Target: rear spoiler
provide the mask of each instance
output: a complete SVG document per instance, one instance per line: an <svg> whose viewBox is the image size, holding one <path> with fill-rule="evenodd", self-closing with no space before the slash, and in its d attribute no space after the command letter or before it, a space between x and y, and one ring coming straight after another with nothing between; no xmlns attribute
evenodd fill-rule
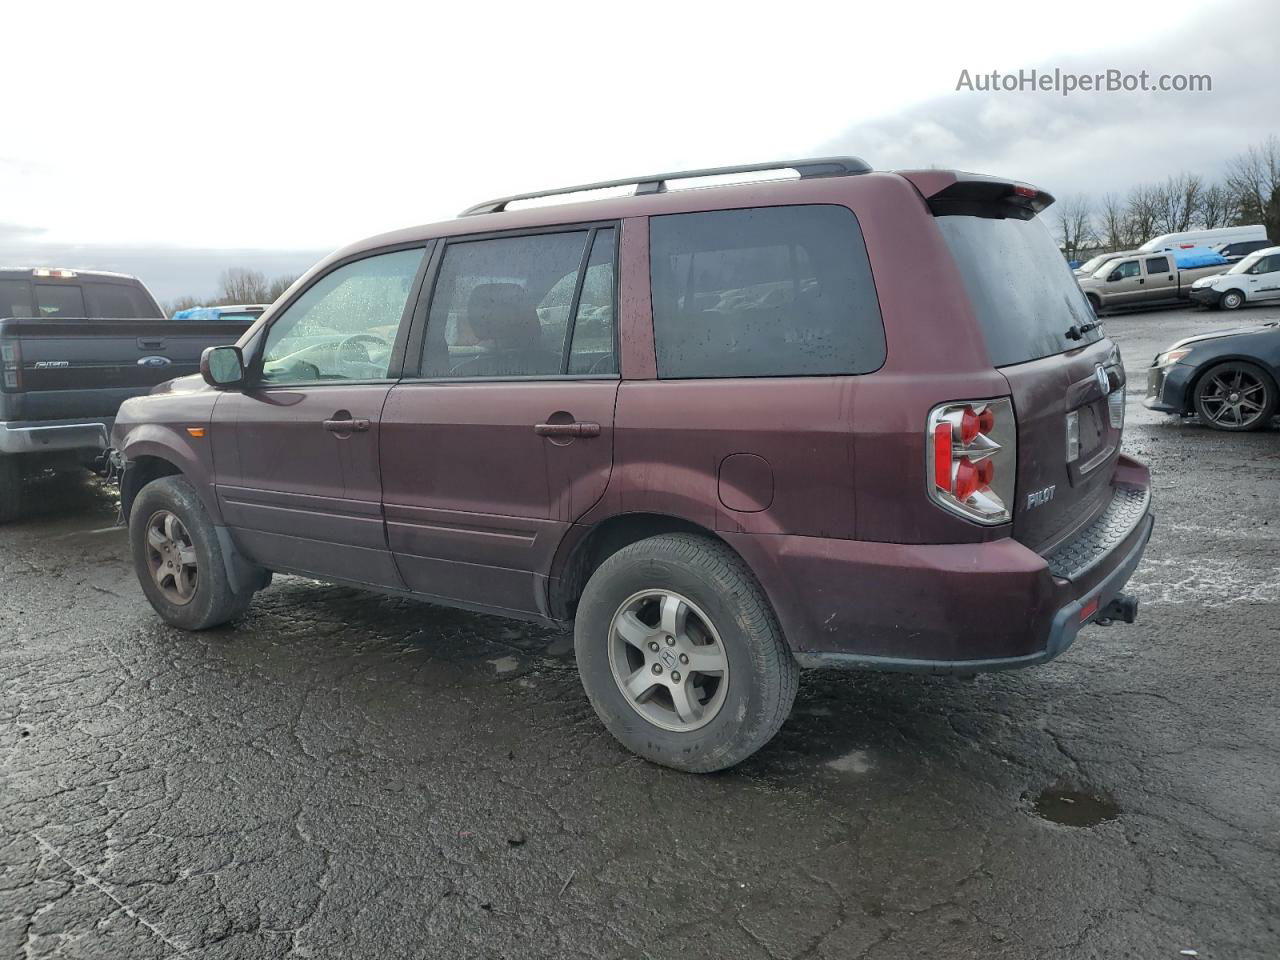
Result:
<svg viewBox="0 0 1280 960"><path fill-rule="evenodd" d="M1050 194L1030 184L984 175L942 170L901 171L900 174L917 188L935 214L972 212L977 213L985 211L988 216L1002 208L1006 211L997 215L1029 216L1039 214L1053 203L1055 198Z"/></svg>

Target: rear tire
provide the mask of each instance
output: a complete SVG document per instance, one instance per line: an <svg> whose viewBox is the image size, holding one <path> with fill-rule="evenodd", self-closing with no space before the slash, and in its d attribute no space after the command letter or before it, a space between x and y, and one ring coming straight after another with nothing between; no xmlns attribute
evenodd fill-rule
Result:
<svg viewBox="0 0 1280 960"><path fill-rule="evenodd" d="M22 515L24 502L23 481L24 472L20 460L13 455L0 455L0 523L7 523L17 519Z"/></svg>
<svg viewBox="0 0 1280 960"><path fill-rule="evenodd" d="M1223 293L1219 301L1219 305L1222 309L1230 311L1238 309L1244 305L1246 298L1242 291L1233 289Z"/></svg>
<svg viewBox="0 0 1280 960"><path fill-rule="evenodd" d="M1202 423L1210 428L1233 432L1242 432L1264 429L1277 411L1278 395L1276 382L1262 369L1252 364L1240 361L1230 361L1210 367L1196 382L1193 395L1194 407Z"/></svg>
<svg viewBox="0 0 1280 960"><path fill-rule="evenodd" d="M798 688L798 668L764 594L741 559L725 545L708 537L670 533L634 543L613 554L593 573L582 594L575 620L575 648L582 684L600 720L627 749L655 763L690 772L710 772L731 767L756 752L772 738L788 716Z"/></svg>
<svg viewBox="0 0 1280 960"><path fill-rule="evenodd" d="M252 601L253 591L239 592L233 591L214 526L193 487L181 476L166 476L145 485L132 504L129 527L130 543L135 570L144 594L163 621L186 630L201 630L220 625L241 616Z"/></svg>

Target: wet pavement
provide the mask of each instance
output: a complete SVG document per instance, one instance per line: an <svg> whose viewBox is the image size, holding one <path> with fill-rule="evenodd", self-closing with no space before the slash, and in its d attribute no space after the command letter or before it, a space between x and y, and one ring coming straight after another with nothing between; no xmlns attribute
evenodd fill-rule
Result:
<svg viewBox="0 0 1280 960"><path fill-rule="evenodd" d="M1280 430L1236 437L1147 412L1140 405L1146 363L1178 335L1273 316L1253 309L1232 317L1177 311L1109 319L1132 380L1126 447L1153 466L1159 523L1133 588L1143 603L1137 625L1088 628L1064 658L1041 668L968 680L880 674L805 674L793 716L768 748L736 769L716 776L681 775L630 757L602 730L578 685L568 638L549 630L281 577L238 626L191 636L162 626L147 607L131 571L111 492L93 480L51 477L36 484L37 514L0 531L0 957L373 957L992 958L1174 958L1191 949L1207 960L1275 960L1280 941Z"/></svg>

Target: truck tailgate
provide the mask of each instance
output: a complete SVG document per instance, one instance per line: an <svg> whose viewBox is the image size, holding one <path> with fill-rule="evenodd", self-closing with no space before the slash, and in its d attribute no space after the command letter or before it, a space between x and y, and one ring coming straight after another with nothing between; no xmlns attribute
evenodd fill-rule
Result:
<svg viewBox="0 0 1280 960"><path fill-rule="evenodd" d="M158 383L197 372L201 354L207 346L234 343L249 326L249 322L185 323L162 320L115 320L9 319L0 321L0 341L17 347L20 357L20 379L17 388L5 387L5 419L31 420L113 416L124 399L146 393Z"/></svg>

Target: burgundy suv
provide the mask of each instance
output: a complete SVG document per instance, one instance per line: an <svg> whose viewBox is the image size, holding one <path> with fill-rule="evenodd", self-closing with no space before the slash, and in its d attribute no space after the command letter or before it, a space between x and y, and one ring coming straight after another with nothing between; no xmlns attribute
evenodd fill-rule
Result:
<svg viewBox="0 0 1280 960"><path fill-rule="evenodd" d="M784 722L796 692L798 668L825 665L964 672L1032 665L1058 656L1089 621L1133 620L1136 603L1122 593L1152 531L1147 468L1120 452L1125 393L1124 369L1039 217L1052 197L1023 183L937 170L876 174L859 159L835 158L646 177L488 202L450 222L378 236L341 250L311 270L233 346L207 350L199 377L175 380L122 406L113 432L135 565L145 594L166 622L193 630L236 618L277 570L503 615L573 626L584 688L603 722L626 747L654 761L694 772L727 768L762 747ZM788 168L799 177L667 191L677 179ZM519 201L633 184L635 195L546 205Z"/></svg>

